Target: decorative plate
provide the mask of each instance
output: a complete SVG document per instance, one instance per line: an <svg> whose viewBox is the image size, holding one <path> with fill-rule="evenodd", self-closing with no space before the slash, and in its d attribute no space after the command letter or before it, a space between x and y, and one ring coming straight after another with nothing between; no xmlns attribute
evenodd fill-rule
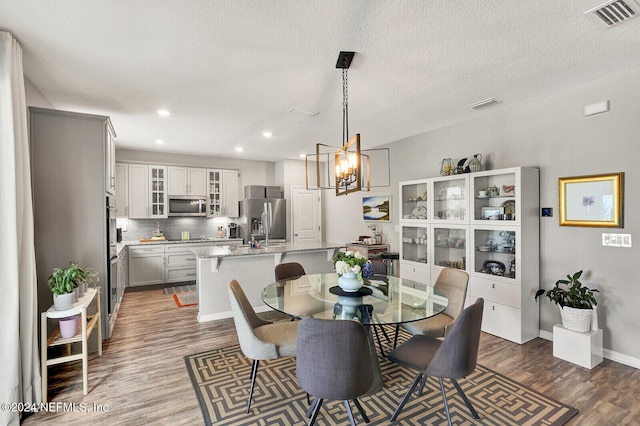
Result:
<svg viewBox="0 0 640 426"><path fill-rule="evenodd" d="M418 218L419 219L426 219L427 215L427 209L423 206L418 206L413 209L411 214L411 218L414 219Z"/></svg>
<svg viewBox="0 0 640 426"><path fill-rule="evenodd" d="M501 204L501 205L504 209L504 214L510 214L514 215L515 213L515 201L513 200L508 200Z"/></svg>

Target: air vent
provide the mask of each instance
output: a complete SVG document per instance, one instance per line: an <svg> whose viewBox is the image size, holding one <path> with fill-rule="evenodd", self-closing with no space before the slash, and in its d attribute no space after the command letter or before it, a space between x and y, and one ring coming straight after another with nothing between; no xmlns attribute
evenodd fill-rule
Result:
<svg viewBox="0 0 640 426"><path fill-rule="evenodd" d="M303 109L301 108L293 107L286 111L291 114L301 115L306 116L314 116L318 114L318 112Z"/></svg>
<svg viewBox="0 0 640 426"><path fill-rule="evenodd" d="M465 108L477 110L483 108L499 103L501 101L494 98L488 98L465 106Z"/></svg>
<svg viewBox="0 0 640 426"><path fill-rule="evenodd" d="M607 28L610 28L637 16L640 11L640 7L635 0L611 0L584 13Z"/></svg>

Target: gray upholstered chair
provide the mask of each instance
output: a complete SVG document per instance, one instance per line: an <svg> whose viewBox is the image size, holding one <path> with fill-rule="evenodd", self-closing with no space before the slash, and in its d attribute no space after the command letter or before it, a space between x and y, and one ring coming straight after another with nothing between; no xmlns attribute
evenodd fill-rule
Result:
<svg viewBox="0 0 640 426"><path fill-rule="evenodd" d="M444 337L446 330L454 319L461 313L464 308L466 298L469 276L465 271L453 268L443 268L439 274L434 285L434 288L443 292L448 298L449 302L447 308L442 312L432 317L423 320L400 324L396 326L394 341L394 346L396 348L399 328L401 327L413 335L419 334L435 338Z"/></svg>
<svg viewBox="0 0 640 426"><path fill-rule="evenodd" d="M352 411L348 400L353 400L366 423L370 422L357 398L368 393L374 379L373 354L369 340L368 332L364 326L358 322L349 320L331 320L306 318L299 322L298 333L298 343L296 372L298 381L303 390L315 397L310 418L309 425L313 425L323 400L344 400L351 425L355 425Z"/></svg>
<svg viewBox="0 0 640 426"><path fill-rule="evenodd" d="M296 355L297 322L285 322L273 323L260 318L255 312L240 285L236 280L231 280L228 291L237 334L241 349L245 356L253 360L251 375L251 383L247 407L247 414L250 409L256 377L260 360L267 360Z"/></svg>
<svg viewBox="0 0 640 426"><path fill-rule="evenodd" d="M475 419L479 419L479 416L460 386L456 379L466 377L476 369L484 302L483 298L478 298L475 303L467 308L456 318L448 329L444 340L434 338L422 335L415 335L389 353L388 359L403 366L418 370L419 372L391 418L391 422L395 421L416 387L420 383L420 396L428 375L438 377L449 426L451 423L451 417L442 378L449 378L466 405Z"/></svg>

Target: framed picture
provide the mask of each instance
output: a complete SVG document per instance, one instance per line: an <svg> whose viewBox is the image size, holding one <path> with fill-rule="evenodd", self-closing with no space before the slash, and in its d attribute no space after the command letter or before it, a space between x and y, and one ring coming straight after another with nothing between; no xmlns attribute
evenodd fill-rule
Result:
<svg viewBox="0 0 640 426"><path fill-rule="evenodd" d="M381 221L388 222L392 219L390 218L391 206L391 195L381 195L377 196L363 197L362 203L363 215L363 219L366 221Z"/></svg>
<svg viewBox="0 0 640 426"><path fill-rule="evenodd" d="M499 216L504 214L504 207L482 207L482 219L491 219L496 220L500 218L501 217Z"/></svg>
<svg viewBox="0 0 640 426"><path fill-rule="evenodd" d="M623 227L623 181L624 173L619 173L585 176L559 178L559 214L560 226L618 227Z"/></svg>

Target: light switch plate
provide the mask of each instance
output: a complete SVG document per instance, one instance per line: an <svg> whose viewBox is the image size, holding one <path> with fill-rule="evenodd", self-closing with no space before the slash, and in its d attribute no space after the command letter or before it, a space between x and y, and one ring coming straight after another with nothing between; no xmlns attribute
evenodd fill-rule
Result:
<svg viewBox="0 0 640 426"><path fill-rule="evenodd" d="M632 247L632 241L631 234L609 233L602 233L602 246L611 247L623 247L628 248Z"/></svg>

